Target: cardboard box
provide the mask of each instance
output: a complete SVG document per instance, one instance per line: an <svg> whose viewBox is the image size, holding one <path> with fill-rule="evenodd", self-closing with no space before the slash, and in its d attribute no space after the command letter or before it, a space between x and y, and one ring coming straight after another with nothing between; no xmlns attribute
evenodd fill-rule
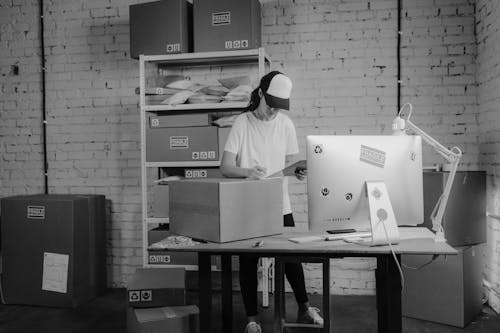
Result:
<svg viewBox="0 0 500 333"><path fill-rule="evenodd" d="M148 217L169 217L169 189L168 185L153 185L151 188L151 200L147 201L150 203L148 211Z"/></svg>
<svg viewBox="0 0 500 333"><path fill-rule="evenodd" d="M138 308L145 307L174 306L181 306L186 304L185 285L185 268L138 268L127 285L128 301L130 306Z"/></svg>
<svg viewBox="0 0 500 333"><path fill-rule="evenodd" d="M444 213L442 222L447 243L453 246L461 246L472 245L486 242L486 173L482 171L457 171L451 191L448 200L447 207ZM449 176L449 172L440 172L431 171L423 173L424 199L424 222L423 226L432 229L431 213L443 192L445 187L446 182Z"/></svg>
<svg viewBox="0 0 500 333"><path fill-rule="evenodd" d="M2 278L3 296L6 303L62 307L75 307L84 303L102 293L106 287L105 252L105 198L101 195L78 195L38 194L36 195L25 195L3 198L1 202L2 212Z"/></svg>
<svg viewBox="0 0 500 333"><path fill-rule="evenodd" d="M151 128L149 125L146 131L146 162L188 161L196 161L200 162L207 161L218 161L222 156L223 145L225 144L224 138L227 138L228 129L224 128L218 128L214 126L178 127Z"/></svg>
<svg viewBox="0 0 500 333"><path fill-rule="evenodd" d="M127 308L127 333L134 333L199 333L199 309L194 305L188 305L190 306L172 307L165 307L142 309Z"/></svg>
<svg viewBox="0 0 500 333"><path fill-rule="evenodd" d="M218 167L216 168L188 168L184 169L184 177L189 179L196 178L222 178L223 176L219 168Z"/></svg>
<svg viewBox="0 0 500 333"><path fill-rule="evenodd" d="M194 47L195 52L220 51L250 49L259 48L261 45L261 6L259 0L195 0L193 7Z"/></svg>
<svg viewBox="0 0 500 333"><path fill-rule="evenodd" d="M132 58L138 59L140 54L148 55L170 54L192 52L192 4L185 0L163 0L159 1L131 5L129 6L130 26L130 53Z"/></svg>
<svg viewBox="0 0 500 333"><path fill-rule="evenodd" d="M482 311L482 273L484 269L484 260L485 244L462 247L455 247L459 254L448 256L440 256L433 261L432 255L401 255L406 283L402 295L402 315L409 317L460 327L466 327ZM406 267L422 267L419 269L410 269Z"/></svg>
<svg viewBox="0 0 500 333"><path fill-rule="evenodd" d="M151 115L149 118L149 124L150 128L182 127L211 126L211 116L207 113L203 113L201 114L190 114L168 115Z"/></svg>
<svg viewBox="0 0 500 333"><path fill-rule="evenodd" d="M198 258L196 252L181 252L161 251L156 250L152 251L148 251L148 264L153 265L163 265L167 264L174 265L198 265ZM169 230L165 228L158 227L153 229L148 232L148 244L150 245L174 234Z"/></svg>
<svg viewBox="0 0 500 333"><path fill-rule="evenodd" d="M170 183L170 229L173 233L215 242L226 242L282 233L283 228L282 195L282 179L278 178L258 180L226 179L198 179L175 181Z"/></svg>

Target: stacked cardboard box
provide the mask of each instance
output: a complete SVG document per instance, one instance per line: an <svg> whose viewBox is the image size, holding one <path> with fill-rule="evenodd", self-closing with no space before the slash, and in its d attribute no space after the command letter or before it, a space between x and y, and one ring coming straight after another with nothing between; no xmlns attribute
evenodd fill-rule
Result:
<svg viewBox="0 0 500 333"><path fill-rule="evenodd" d="M192 4L185 0L163 0L152 2L130 5L129 9L130 21L130 51L131 57L137 59L141 54L148 55L185 53L192 51Z"/></svg>
<svg viewBox="0 0 500 333"><path fill-rule="evenodd" d="M186 273L184 268L138 268L128 284L127 290L129 308L127 310L127 333L154 333L158 332L181 333L199 333L198 316L199 312L197 307L193 305L186 305L185 280Z"/></svg>
<svg viewBox="0 0 500 333"><path fill-rule="evenodd" d="M9 197L1 199L2 217L2 278L3 296L6 303L62 307L75 307L103 293L106 287L105 236L105 197L101 195L77 195L40 194Z"/></svg>

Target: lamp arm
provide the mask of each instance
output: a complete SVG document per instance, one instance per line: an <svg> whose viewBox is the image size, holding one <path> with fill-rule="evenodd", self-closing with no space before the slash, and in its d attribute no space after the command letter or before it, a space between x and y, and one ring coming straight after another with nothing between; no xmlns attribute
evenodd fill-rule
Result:
<svg viewBox="0 0 500 333"><path fill-rule="evenodd" d="M451 150L445 147L418 127L409 120L406 120L405 123L406 128L413 131L418 135L421 136L424 141L431 146L444 158L450 163L453 163L461 158L462 154L461 150L457 147L453 147Z"/></svg>
<svg viewBox="0 0 500 333"><path fill-rule="evenodd" d="M442 221L447 204L460 159L462 155L462 151L457 147L453 147L451 150L445 147L414 124L408 119L405 122L405 127L410 130L421 136L424 141L431 146L444 158L451 164L450 174L448 178L443 192L436 204L430 216L433 226L433 230L436 231L436 241L445 241L444 230L442 225Z"/></svg>

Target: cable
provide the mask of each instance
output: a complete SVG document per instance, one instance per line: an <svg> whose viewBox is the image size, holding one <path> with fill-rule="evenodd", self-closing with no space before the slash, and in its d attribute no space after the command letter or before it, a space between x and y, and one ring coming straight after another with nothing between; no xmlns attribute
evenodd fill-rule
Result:
<svg viewBox="0 0 500 333"><path fill-rule="evenodd" d="M382 220L379 220L379 223L382 223L383 229L384 227L384 232L386 236L386 239L390 248L392 255L398 268L400 274L401 284L402 287L401 290L402 293L405 287L405 281L403 272L400 264L396 256L395 252L389 239L388 233L386 229L385 222L384 224Z"/></svg>
<svg viewBox="0 0 500 333"><path fill-rule="evenodd" d="M403 264L401 265L404 267L408 269L415 270L419 270L430 264L436 260L441 255L437 254L434 254L430 260L420 265L415 267ZM445 260L446 262L446 258L445 256Z"/></svg>

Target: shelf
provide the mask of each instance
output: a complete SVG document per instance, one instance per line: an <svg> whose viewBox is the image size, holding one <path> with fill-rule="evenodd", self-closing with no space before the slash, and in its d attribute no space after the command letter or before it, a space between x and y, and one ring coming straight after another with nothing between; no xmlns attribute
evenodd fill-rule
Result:
<svg viewBox="0 0 500 333"><path fill-rule="evenodd" d="M168 224L169 222L169 218L167 217L159 217L161 218L153 217L147 217L146 219L146 223L151 224Z"/></svg>
<svg viewBox="0 0 500 333"><path fill-rule="evenodd" d="M144 267L184 267L190 270L197 270L197 265L171 265L164 261L157 264L149 264L148 238L148 231L155 224L166 224L170 222L168 217L148 217L148 187L152 185L149 173L160 170L152 170L147 168L200 168L219 167L221 162L213 160L163 161L155 162L147 161L146 132L149 117L154 113L162 113L167 117L183 114L196 113L239 113L245 111L248 105L248 101L232 101L217 103L185 104L175 105L159 104L165 100L160 97L151 98L145 94L149 76L166 75L170 72L193 73L197 76L203 77L208 76L215 78L228 76L231 72L253 74L259 79L271 69L271 61L263 47L255 49L212 52L201 52L163 55L139 55L139 105L140 113L141 173L142 219L142 254Z"/></svg>
<svg viewBox="0 0 500 333"><path fill-rule="evenodd" d="M184 268L188 271L196 271L198 270L198 266L196 265L180 265L162 264L146 264L142 266L146 268Z"/></svg>
<svg viewBox="0 0 500 333"><path fill-rule="evenodd" d="M220 161L173 161L171 162L146 162L145 165L147 167L219 167L220 165Z"/></svg>
<svg viewBox="0 0 500 333"><path fill-rule="evenodd" d="M226 110L236 110L244 109L248 106L248 102L226 102L222 103L216 103L194 104L190 104L168 105L148 105L143 107L144 111L154 112L169 111L188 111L211 110L223 111Z"/></svg>
<svg viewBox="0 0 500 333"><path fill-rule="evenodd" d="M263 47L259 49L240 50L213 52L203 52L187 53L163 55L140 55L140 61L150 62L172 66L175 65L179 66L184 65L188 66L199 65L209 65L243 63L256 62L262 52L265 61L270 62L269 58L264 52Z"/></svg>

